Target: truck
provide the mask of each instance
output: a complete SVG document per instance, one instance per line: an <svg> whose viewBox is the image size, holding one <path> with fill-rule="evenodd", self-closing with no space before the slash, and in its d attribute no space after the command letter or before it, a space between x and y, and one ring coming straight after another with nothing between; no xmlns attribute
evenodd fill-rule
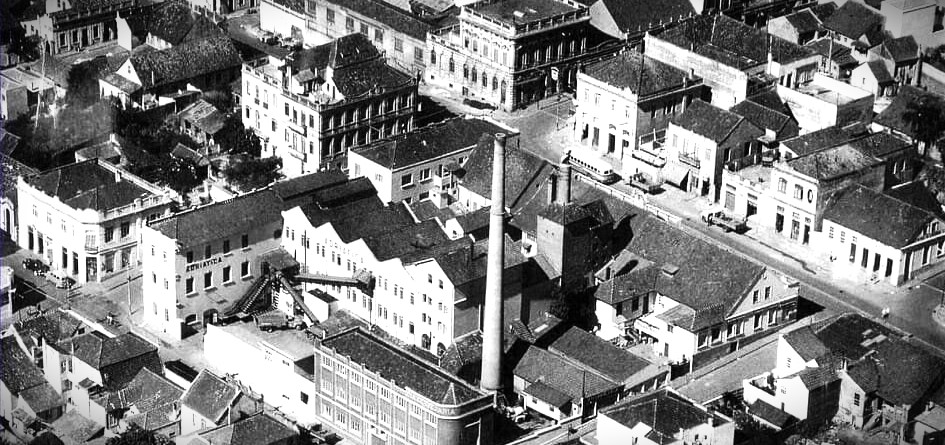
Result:
<svg viewBox="0 0 945 445"><path fill-rule="evenodd" d="M709 225L715 225L720 227L727 232L732 232L741 233L747 230L748 227L744 218L739 218L728 213L724 209L716 208L711 208L701 213L701 217L704 222Z"/></svg>
<svg viewBox="0 0 945 445"><path fill-rule="evenodd" d="M659 192L661 189L662 184L658 181L654 181L650 176L643 172L639 172L630 176L626 181L628 184L649 194L653 194Z"/></svg>

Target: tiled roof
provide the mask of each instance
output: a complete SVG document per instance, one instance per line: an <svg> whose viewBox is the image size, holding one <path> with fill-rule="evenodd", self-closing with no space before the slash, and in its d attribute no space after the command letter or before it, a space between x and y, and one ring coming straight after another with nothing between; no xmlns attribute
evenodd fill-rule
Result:
<svg viewBox="0 0 945 445"><path fill-rule="evenodd" d="M199 129L214 136L218 131L222 129L225 123L226 116L214 106L202 99L198 100L181 111L178 115L180 119L189 121Z"/></svg>
<svg viewBox="0 0 945 445"><path fill-rule="evenodd" d="M872 350L872 345L878 340L883 341L899 337L892 330L872 320L866 318L858 314L849 313L840 316L819 328L815 329L816 335L831 353L841 358L845 358L849 361L855 361L861 359Z"/></svg>
<svg viewBox="0 0 945 445"><path fill-rule="evenodd" d="M796 29L798 33L811 32L819 30L821 27L821 22L813 12L809 9L805 9L785 16L785 19Z"/></svg>
<svg viewBox="0 0 945 445"><path fill-rule="evenodd" d="M223 35L223 31L207 17L194 11L184 3L178 2L164 2L155 7L133 14L126 18L133 33L143 39L149 33L163 40L171 45L178 45L186 41L191 41Z"/></svg>
<svg viewBox="0 0 945 445"><path fill-rule="evenodd" d="M343 184L348 182L348 176L339 170L328 170L319 172L306 174L289 179L283 179L272 184L270 188L275 192L278 197L284 201L292 200L303 196L312 192Z"/></svg>
<svg viewBox="0 0 945 445"><path fill-rule="evenodd" d="M626 350L619 348L597 336L575 327L571 327L549 346L549 350L556 352L585 366L616 382L625 382L638 372L651 364Z"/></svg>
<svg viewBox="0 0 945 445"><path fill-rule="evenodd" d="M353 151L359 155L389 169L394 170L425 162L450 153L475 146L482 135L506 132L505 128L488 121L476 118L456 118L434 124L403 134L380 140Z"/></svg>
<svg viewBox="0 0 945 445"><path fill-rule="evenodd" d="M883 132L877 132L849 142L849 145L871 156L883 159L891 155L899 155L903 150L912 150L913 144L897 136Z"/></svg>
<svg viewBox="0 0 945 445"><path fill-rule="evenodd" d="M730 111L743 117L758 128L764 130L769 130L774 131L778 139L788 138L793 137L798 135L799 129L797 121L788 115L750 100L746 100L735 105Z"/></svg>
<svg viewBox="0 0 945 445"><path fill-rule="evenodd" d="M591 230L594 226L612 223L613 219L606 208L601 201L596 201L582 205L576 203L572 201L566 204L552 203L548 204L539 214L539 216L548 220L556 222L568 228L571 232L585 232Z"/></svg>
<svg viewBox="0 0 945 445"><path fill-rule="evenodd" d="M678 326L693 332L705 327L721 322L732 307L758 280L765 271L764 267L692 236L673 226L654 217L642 216L640 222L633 227L634 236L626 248L649 262L613 279L614 285L642 291L654 290L692 309L691 319L678 320ZM680 268L671 277L661 270L666 265L670 265Z"/></svg>
<svg viewBox="0 0 945 445"><path fill-rule="evenodd" d="M646 56L635 50L626 50L614 57L591 64L586 67L584 72L591 77L619 89L627 89L640 96L647 96L664 91L683 87L687 81L688 73L680 69ZM701 82L701 78L696 77L687 82Z"/></svg>
<svg viewBox="0 0 945 445"><path fill-rule="evenodd" d="M818 367L806 367L796 374L801 380L807 389L814 389L822 387L839 379L837 372L835 367L822 365Z"/></svg>
<svg viewBox="0 0 945 445"><path fill-rule="evenodd" d="M854 139L856 136L845 130L839 127L829 127L793 138L780 142L792 151L798 156L802 156L828 148L836 146Z"/></svg>
<svg viewBox="0 0 945 445"><path fill-rule="evenodd" d="M143 87L148 88L157 87L221 71L238 69L242 65L242 60L236 48L228 37L222 36L187 42L165 50L141 53L132 55L130 61Z"/></svg>
<svg viewBox="0 0 945 445"><path fill-rule="evenodd" d="M830 194L825 205L824 218L857 232L884 245L896 248L902 248L917 241L919 236L930 221L936 218L932 213L901 201L883 193L855 184Z"/></svg>
<svg viewBox="0 0 945 445"><path fill-rule="evenodd" d="M303 0L272 0L273 2L289 9L293 11L301 14L305 14L305 6Z"/></svg>
<svg viewBox="0 0 945 445"><path fill-rule="evenodd" d="M554 16L574 11L579 8L575 5L554 0L502 0L498 1L474 3L465 6L488 18L496 20L502 23L513 24L523 24L547 19Z"/></svg>
<svg viewBox="0 0 945 445"><path fill-rule="evenodd" d="M787 160L787 164L796 171L819 181L828 181L872 167L882 161L857 149L848 144L844 144Z"/></svg>
<svg viewBox="0 0 945 445"><path fill-rule="evenodd" d="M480 240L470 245L468 239L459 239L449 247L436 252L433 257L453 284L457 286L485 277L487 270L487 259L488 243L487 239ZM513 242L510 237L506 234L505 244L504 265L506 269L512 268L526 261L520 250L520 242Z"/></svg>
<svg viewBox="0 0 945 445"><path fill-rule="evenodd" d="M14 336L5 336L0 343L0 356L2 356L2 366L0 366L0 379L6 387L9 392L13 394L18 394L27 389L44 384L46 381L42 372L19 346Z"/></svg>
<svg viewBox="0 0 945 445"><path fill-rule="evenodd" d="M182 389L163 376L147 368L142 368L126 387L116 391L107 393L103 405L108 411L133 407L139 412L147 412L161 407L167 404L178 402L184 393Z"/></svg>
<svg viewBox="0 0 945 445"><path fill-rule="evenodd" d="M33 337L40 338L42 342L46 342L54 346L58 344L60 340L68 338L78 334L80 330L85 328L84 324L76 318L66 312L56 310L47 313L42 316L31 318L14 324L14 327L20 335L27 347L38 346L40 345L33 343Z"/></svg>
<svg viewBox="0 0 945 445"><path fill-rule="evenodd" d="M397 229L393 228L385 231L365 236L362 239L378 260L383 261L394 258L399 258L404 261L408 262L432 257L435 248L450 244L449 240L437 222L432 220L428 220L417 224L410 225Z"/></svg>
<svg viewBox="0 0 945 445"><path fill-rule="evenodd" d="M209 165L210 163L209 159L202 154L180 143L178 143L172 150L170 154L173 157L191 162L196 165L201 167Z"/></svg>
<svg viewBox="0 0 945 445"><path fill-rule="evenodd" d="M602 0L618 28L625 33L641 32L678 19L681 17L693 15L695 11L691 2L684 0L645 0L635 1L631 4L624 0Z"/></svg>
<svg viewBox="0 0 945 445"><path fill-rule="evenodd" d="M601 414L631 429L640 423L652 428L651 434L655 434L657 438L656 443L664 440L668 443L674 441L680 430L688 430L697 426L705 424L711 419L716 427L729 422L729 420L717 414L711 413L700 406L669 389L662 389L657 391L630 397L610 407L601 410Z"/></svg>
<svg viewBox="0 0 945 445"><path fill-rule="evenodd" d="M538 381L527 386L523 392L528 395L534 397L543 402L551 405L557 408L560 408L573 401L571 396L556 389L541 381Z"/></svg>
<svg viewBox="0 0 945 445"><path fill-rule="evenodd" d="M402 387L411 389L432 402L439 403L462 404L487 396L433 364L405 352L398 347L362 330L357 328L327 338L321 341L323 346L334 350L337 354L348 357L352 362L357 363Z"/></svg>
<svg viewBox="0 0 945 445"><path fill-rule="evenodd" d="M108 337L96 331L85 333L71 339L71 344L74 356L94 369L103 370L108 367L148 354L157 355L157 347L133 333L128 333L113 337Z"/></svg>
<svg viewBox="0 0 945 445"><path fill-rule="evenodd" d="M945 361L938 357L906 342L893 340L876 343L871 346L877 353L848 366L848 374L861 388L868 392L873 392L886 401L896 405L912 405L919 401L926 395L937 389L936 385L940 385L942 375L945 371Z"/></svg>
<svg viewBox="0 0 945 445"><path fill-rule="evenodd" d="M75 10L88 10L102 8L119 4L122 0L70 0L67 4L71 7L60 12L66 12L70 9Z"/></svg>
<svg viewBox="0 0 945 445"><path fill-rule="evenodd" d="M756 29L721 14L697 16L695 19L686 21L656 36L658 39L666 41L681 48L690 49L697 54L738 69L746 69L766 63L769 51L774 61L785 64L808 57L814 54L811 50L777 37L771 36L763 30Z"/></svg>
<svg viewBox="0 0 945 445"><path fill-rule="evenodd" d="M514 207L527 190L528 185L550 172L551 166L548 162L518 147L517 139L508 138L506 147L505 176L505 207ZM471 153L463 168L467 173L459 180L462 186L480 196L491 199L492 170L494 149L493 145L494 137L490 135L483 135Z"/></svg>
<svg viewBox="0 0 945 445"><path fill-rule="evenodd" d="M214 422L221 418L228 408L232 407L236 399L242 393L238 387L225 381L211 372L203 370L182 397L182 407L187 407L204 417Z"/></svg>
<svg viewBox="0 0 945 445"><path fill-rule="evenodd" d="M266 225L281 221L282 202L272 190L264 189L235 197L225 201L218 202L156 220L150 223L150 227L186 247L201 245L211 241L235 236ZM219 224L220 221L227 221L227 224Z"/></svg>
<svg viewBox="0 0 945 445"><path fill-rule="evenodd" d="M0 154L5 156L9 156L18 146L20 142L21 138L18 136L13 134L2 128L0 128Z"/></svg>
<svg viewBox="0 0 945 445"><path fill-rule="evenodd" d="M311 73L323 73L326 67L332 67L332 81L339 92L347 98L359 96L377 88L390 89L398 88L413 82L413 77L387 65L384 61L380 53L367 37L359 33L352 33L313 48L296 51L286 64L291 67L294 74L298 75L307 71Z"/></svg>
<svg viewBox="0 0 945 445"><path fill-rule="evenodd" d="M20 395L34 412L40 413L65 405L62 397L49 383L43 382L42 384L32 387L21 392Z"/></svg>
<svg viewBox="0 0 945 445"><path fill-rule="evenodd" d="M217 445L261 445L290 443L291 439L299 435L298 430L287 426L269 415L264 413L259 413L230 424L198 434L210 443Z"/></svg>
<svg viewBox="0 0 945 445"><path fill-rule="evenodd" d="M433 29L432 25L423 19L407 11L393 6L383 0L332 0L329 4L335 4L341 7L349 9L378 22L388 26L392 29L421 41L425 41L427 32Z"/></svg>
<svg viewBox="0 0 945 445"><path fill-rule="evenodd" d="M90 209L98 211L104 211L132 204L136 199L154 196L151 192L135 183L123 178L116 179L116 173L104 167L95 159L85 161L71 164L43 172L36 176L29 178L27 182L33 187L49 196L56 197L66 205L75 209Z"/></svg>
<svg viewBox="0 0 945 445"><path fill-rule="evenodd" d="M889 72L885 64L882 60L874 60L866 63L867 67L874 77L879 85L886 85L895 83L895 80Z"/></svg>
<svg viewBox="0 0 945 445"><path fill-rule="evenodd" d="M912 35L908 35L898 38L885 40L881 46L883 56L891 59L896 63L911 62L915 61L920 57L919 46Z"/></svg>
<svg viewBox="0 0 945 445"><path fill-rule="evenodd" d="M613 381L594 371L583 368L558 355L535 346L529 346L527 350L514 369L513 374L530 384L541 382L557 391L570 397L572 401L578 401L587 397L592 397L616 390L620 387L620 383Z"/></svg>
<svg viewBox="0 0 945 445"><path fill-rule="evenodd" d="M759 398L748 407L749 414L756 416L771 424L781 428L783 428L797 420L793 416L767 403L763 400Z"/></svg>
<svg viewBox="0 0 945 445"><path fill-rule="evenodd" d="M784 339L793 350L798 353L805 362L816 359L828 352L827 348L819 339L810 328L806 326L784 334Z"/></svg>
<svg viewBox="0 0 945 445"><path fill-rule="evenodd" d="M827 3L822 3L814 5L809 8L821 21L824 21L838 9L838 5L832 1Z"/></svg>
<svg viewBox="0 0 945 445"><path fill-rule="evenodd" d="M853 57L852 52L850 48L837 43L831 43L832 39L829 37L825 37L810 42L804 45L825 57L828 57L840 67L847 67L859 65L860 62Z"/></svg>
<svg viewBox="0 0 945 445"><path fill-rule="evenodd" d="M736 142L747 141L764 135L763 131L743 117L735 113L721 109L697 99L690 104L684 112L672 120L673 124L704 137L721 144L730 139Z"/></svg>
<svg viewBox="0 0 945 445"><path fill-rule="evenodd" d="M930 100L937 103L941 106L945 106L945 97L931 92L927 92L910 85L902 85L897 94L887 108L878 114L873 121L878 124L883 126L910 136L915 137L915 132L911 124L906 118L909 108L909 104L921 100Z"/></svg>
<svg viewBox="0 0 945 445"><path fill-rule="evenodd" d="M316 203L302 205L301 209L313 227L317 227L330 223L343 242L348 243L361 239L382 236L386 233L399 230L406 230L415 224L411 216L401 204L386 206L375 195L367 198L355 200L332 207L326 208ZM364 215L372 215L372 218L364 218Z"/></svg>
<svg viewBox="0 0 945 445"><path fill-rule="evenodd" d="M877 28L882 29L883 21L882 15L866 6L854 1L855 2L846 2L826 19L823 26L853 40L858 40L869 33L872 35L875 34ZM881 43L871 39L870 43L875 44Z"/></svg>

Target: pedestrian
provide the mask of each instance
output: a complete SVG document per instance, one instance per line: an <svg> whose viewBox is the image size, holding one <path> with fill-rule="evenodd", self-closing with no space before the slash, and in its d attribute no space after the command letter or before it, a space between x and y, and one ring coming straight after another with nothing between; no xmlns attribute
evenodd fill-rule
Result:
<svg viewBox="0 0 945 445"><path fill-rule="evenodd" d="M887 323L890 313L890 309L889 307L885 307L882 311L882 317L885 323L886 321Z"/></svg>

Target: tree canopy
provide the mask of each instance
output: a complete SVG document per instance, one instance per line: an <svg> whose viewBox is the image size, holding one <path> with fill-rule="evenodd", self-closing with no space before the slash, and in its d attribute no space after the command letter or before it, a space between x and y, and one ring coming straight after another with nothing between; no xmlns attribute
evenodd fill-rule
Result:
<svg viewBox="0 0 945 445"><path fill-rule="evenodd" d="M282 165L282 160L277 157L262 158L262 159L251 157L241 156L229 164L223 172L227 179L232 184L243 191L248 191L268 185L282 176L279 171Z"/></svg>
<svg viewBox="0 0 945 445"><path fill-rule="evenodd" d="M918 140L929 146L933 145L945 135L945 99L931 93L927 93L918 96L911 102L907 103L907 108L903 115L903 120L909 124Z"/></svg>
<svg viewBox="0 0 945 445"><path fill-rule="evenodd" d="M173 441L166 437L146 430L133 423L127 430L118 436L107 439L106 445L173 445Z"/></svg>
<svg viewBox="0 0 945 445"><path fill-rule="evenodd" d="M251 129L244 127L238 113L232 113L228 115L223 128L218 134L215 141L221 146L221 151L227 153L235 155L242 154L257 158L261 157L261 143L259 138Z"/></svg>

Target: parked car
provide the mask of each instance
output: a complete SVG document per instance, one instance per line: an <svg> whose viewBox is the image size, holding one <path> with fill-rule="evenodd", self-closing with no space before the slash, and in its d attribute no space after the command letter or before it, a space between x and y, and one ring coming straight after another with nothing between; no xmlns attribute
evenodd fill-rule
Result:
<svg viewBox="0 0 945 445"><path fill-rule="evenodd" d="M738 218L729 214L722 209L712 208L702 212L701 216L703 221L710 225L716 225L722 228L727 232L733 231L737 233L741 233L747 230L747 225L744 219Z"/></svg>
<svg viewBox="0 0 945 445"><path fill-rule="evenodd" d="M650 178L651 177L642 171L631 176L627 179L628 184L647 193L652 194L659 192L662 187L661 183Z"/></svg>
<svg viewBox="0 0 945 445"><path fill-rule="evenodd" d="M37 259L29 258L25 258L22 263L25 269L31 272L37 276L44 276L49 270L49 266Z"/></svg>
<svg viewBox="0 0 945 445"><path fill-rule="evenodd" d="M65 271L57 270L46 274L46 278L54 284L56 288L63 289L71 289L76 283L76 281L67 275Z"/></svg>

